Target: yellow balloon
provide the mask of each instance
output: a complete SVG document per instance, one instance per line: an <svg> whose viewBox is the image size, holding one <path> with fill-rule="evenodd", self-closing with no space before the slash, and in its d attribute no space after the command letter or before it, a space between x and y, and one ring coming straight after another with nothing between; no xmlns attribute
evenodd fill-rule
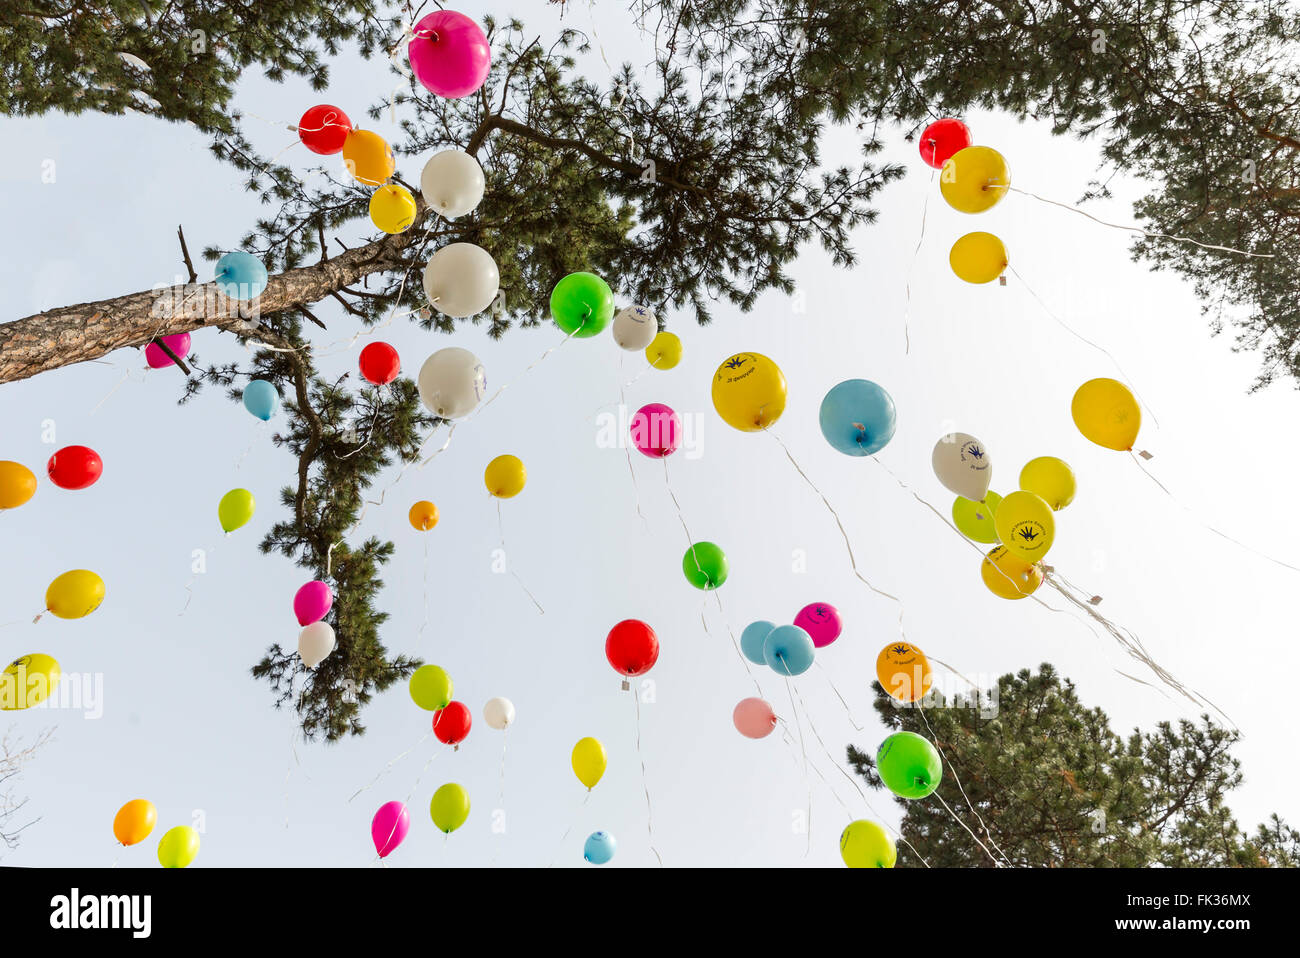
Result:
<svg viewBox="0 0 1300 958"><path fill-rule="evenodd" d="M1089 440L1104 447L1121 451L1130 451L1137 438L1141 423L1141 412L1135 397L1124 384L1110 378L1097 378L1084 383L1076 392L1072 401L1071 413L1077 428Z"/></svg>
<svg viewBox="0 0 1300 958"><path fill-rule="evenodd" d="M897 701L908 703L924 698L932 684L933 678L928 660L920 648L908 642L894 642L882 649L877 660L877 677L883 689Z"/></svg>
<svg viewBox="0 0 1300 958"><path fill-rule="evenodd" d="M1008 191L1010 176L1005 159L996 150L982 146L971 146L959 151L946 161L940 173L940 186L942 195L949 205L961 212L973 214L985 211L997 204Z"/></svg>
<svg viewBox="0 0 1300 958"><path fill-rule="evenodd" d="M253 517L255 510L255 498L249 490L237 488L228 491L219 502L218 507L219 522L226 533L230 533L246 524Z"/></svg>
<svg viewBox="0 0 1300 958"><path fill-rule="evenodd" d="M571 763L575 774L581 783L590 790L600 781L606 769L607 761L606 753L602 743L592 737L585 737L577 742L572 752Z"/></svg>
<svg viewBox="0 0 1300 958"><path fill-rule="evenodd" d="M407 230L413 224L417 211L416 202L412 194L404 187L394 184L383 185L373 193L369 205L369 214L373 224L382 231L389 234L398 234Z"/></svg>
<svg viewBox="0 0 1300 958"><path fill-rule="evenodd" d="M13 461L0 461L0 510L15 508L24 504L31 499L36 490L37 482L35 475L23 464Z"/></svg>
<svg viewBox="0 0 1300 958"><path fill-rule="evenodd" d="M758 431L766 428L777 421L784 410L787 396L786 381L779 367L767 357L756 353L738 353L724 361L715 374L712 387L712 401L721 418L731 426L742 431Z"/></svg>
<svg viewBox="0 0 1300 958"><path fill-rule="evenodd" d="M994 517L995 529L1002 544L1014 555L1028 562L1037 562L1046 556L1054 540L1054 519L1051 506L1039 496L1031 492L1021 490L1010 494L1002 500Z"/></svg>
<svg viewBox="0 0 1300 958"><path fill-rule="evenodd" d="M1021 599L1034 593L1043 580L1043 572L1039 565L1027 562L1011 553L1003 546L997 546L987 554L981 565L981 577L987 588L997 596L1011 600Z"/></svg>
<svg viewBox="0 0 1300 958"><path fill-rule="evenodd" d="M105 598L106 590L103 580L92 571L80 569L66 572L54 579L47 589L45 598L47 611L62 619L75 619L83 617L95 611Z"/></svg>
<svg viewBox="0 0 1300 958"><path fill-rule="evenodd" d="M1005 246L997 236L986 232L973 232L960 237L950 249L950 266L960 279L972 284L985 284L997 279L1006 269L1008 262Z"/></svg>
<svg viewBox="0 0 1300 958"><path fill-rule="evenodd" d="M680 338L671 332L660 331L645 351L646 358L656 369L665 370L674 368L681 361L683 348Z"/></svg>
<svg viewBox="0 0 1300 958"><path fill-rule="evenodd" d="M193 862L198 853L200 844L199 834L194 828L186 826L177 826L165 833L160 840L158 847L158 859L163 868L184 868Z"/></svg>
<svg viewBox="0 0 1300 958"><path fill-rule="evenodd" d="M50 656L39 653L31 653L14 660L0 675L0 710L21 710L38 704L46 699L54 690L61 678L61 670L57 661Z"/></svg>
<svg viewBox="0 0 1300 958"><path fill-rule="evenodd" d="M439 514L437 508L431 501L423 500L415 503L409 511L408 516L411 525L416 529L422 531L429 531L439 522Z"/></svg>
<svg viewBox="0 0 1300 958"><path fill-rule="evenodd" d="M347 134L342 150L342 157L349 172L360 182L367 185L377 186L383 183L392 176L396 168L395 159L388 143L375 132L363 130L354 130Z"/></svg>
<svg viewBox="0 0 1300 958"><path fill-rule="evenodd" d="M1036 458L1027 463L1021 471L1019 483L1022 490L1036 494L1046 501L1054 511L1060 511L1072 502L1076 492L1076 480L1073 472L1067 463L1056 457L1045 456Z"/></svg>
<svg viewBox="0 0 1300 958"><path fill-rule="evenodd" d="M523 490L527 476L525 467L521 460L512 455L502 455L493 459L488 465L485 471L485 483L488 490L495 497L504 499L513 497Z"/></svg>
<svg viewBox="0 0 1300 958"><path fill-rule="evenodd" d="M954 523L961 533L974 541L985 544L993 544L999 541L995 526L994 518L1002 497L995 493L988 491L983 502L979 502L957 495L952 508L952 517Z"/></svg>
<svg viewBox="0 0 1300 958"><path fill-rule="evenodd" d="M156 824L156 809L152 802L144 799L135 799L124 804L115 817L113 824L114 835L122 845L129 846L137 844L149 836Z"/></svg>
<svg viewBox="0 0 1300 958"><path fill-rule="evenodd" d="M846 865L851 868L894 868L897 855L895 842L881 826L868 820L856 820L848 825L842 833L840 841L841 855Z"/></svg>

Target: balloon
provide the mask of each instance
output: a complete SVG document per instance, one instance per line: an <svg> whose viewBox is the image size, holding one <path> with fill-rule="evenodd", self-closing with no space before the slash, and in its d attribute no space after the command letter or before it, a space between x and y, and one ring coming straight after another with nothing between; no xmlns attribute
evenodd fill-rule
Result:
<svg viewBox="0 0 1300 958"><path fill-rule="evenodd" d="M447 347L434 353L427 358L420 371L417 382L422 403L432 412L445 419L456 419L466 416L475 408L486 392L486 378L484 366L473 353L458 347Z"/></svg>
<svg viewBox="0 0 1300 958"><path fill-rule="evenodd" d="M75 445L65 447L51 456L47 465L47 473L51 481L60 488L71 490L80 490L92 485L102 476L103 466L101 458L94 450L86 446Z"/></svg>
<svg viewBox="0 0 1300 958"><path fill-rule="evenodd" d="M605 645L605 653L612 667L621 674L628 676L642 675L653 667L659 655L659 641L653 629L643 621L629 618L618 623L608 633Z"/></svg>
<svg viewBox="0 0 1300 958"><path fill-rule="evenodd" d="M457 149L450 149L436 153L427 162L421 174L421 191L427 205L445 219L452 220L471 212L480 204L485 191L485 176L479 163L469 154Z"/></svg>
<svg viewBox="0 0 1300 958"><path fill-rule="evenodd" d="M229 533L243 526L252 518L255 508L255 501L252 493L245 489L237 488L229 491L223 496L219 503L218 512L220 524L225 532Z"/></svg>
<svg viewBox="0 0 1300 958"><path fill-rule="evenodd" d="M231 299L242 301L254 300L264 291L268 283L268 274L264 263L254 255L243 251L234 251L226 254L217 261L214 280L222 294Z"/></svg>
<svg viewBox="0 0 1300 958"><path fill-rule="evenodd" d="M443 709L450 703L453 692L453 683L446 671L437 665L424 665L413 673L409 680L409 692L416 705L427 711L437 711Z"/></svg>
<svg viewBox="0 0 1300 958"><path fill-rule="evenodd" d="M1097 378L1084 383L1076 392L1072 400L1071 413L1077 428L1089 440L1104 447L1121 451L1130 451L1137 438L1141 423L1141 412L1135 397L1125 385L1113 379Z"/></svg>
<svg viewBox="0 0 1300 958"><path fill-rule="evenodd" d="M396 350L390 344L383 342L374 342L367 345L361 352L359 358L359 366L361 374L368 382L378 385L384 385L396 379L400 372L400 358Z"/></svg>
<svg viewBox="0 0 1300 958"><path fill-rule="evenodd" d="M174 360L155 342L151 342L145 346L145 356L147 364L150 368L163 368L174 365ZM188 355L191 345L191 338L189 333L172 334L159 338L172 352L182 359Z"/></svg>
<svg viewBox="0 0 1300 958"><path fill-rule="evenodd" d="M1020 488L1025 491L1036 494L1046 501L1055 512L1067 507L1073 500L1076 492L1076 480L1073 472L1067 463L1056 457L1045 456L1036 458L1027 463L1020 473Z"/></svg>
<svg viewBox="0 0 1300 958"><path fill-rule="evenodd" d="M616 839L610 834L603 831L598 831L591 834L585 841L583 854L585 860L592 864L601 865L608 863L614 856L616 849Z"/></svg>
<svg viewBox="0 0 1300 958"><path fill-rule="evenodd" d="M487 251L472 243L456 242L442 247L435 252L428 262L423 275L424 290L431 305L440 312L452 318L465 318L483 311L495 300L499 290L500 277L496 262Z"/></svg>
<svg viewBox="0 0 1300 958"><path fill-rule="evenodd" d="M412 71L419 82L435 95L451 99L463 98L477 91L485 82L491 63L491 48L479 24L463 14L447 10L440 10L429 14L417 22L414 29L414 37L408 45L408 54Z"/></svg>
<svg viewBox="0 0 1300 958"><path fill-rule="evenodd" d="M1044 575L1040 566L1026 561L1008 551L1005 546L997 546L987 554L981 565L981 577L987 588L996 595L1004 599L1017 600L1033 594L1043 580Z"/></svg>
<svg viewBox="0 0 1300 958"><path fill-rule="evenodd" d="M185 868L194 861L199 851L200 843L199 833L194 828L187 826L176 826L165 833L160 840L157 851L159 863L165 868Z"/></svg>
<svg viewBox="0 0 1300 958"><path fill-rule="evenodd" d="M785 625L774 628L768 635L764 642L764 657L767 664L781 675L790 676L801 674L811 668L815 657L815 647L811 638L805 630L795 625Z"/></svg>
<svg viewBox="0 0 1300 958"><path fill-rule="evenodd" d="M777 724L777 717L770 704L759 697L748 697L740 701L733 711L733 722L737 730L743 735L752 739L762 739L774 730Z"/></svg>
<svg viewBox="0 0 1300 958"><path fill-rule="evenodd" d="M275 414L280 402L278 388L268 381L258 379L250 381L243 391L243 404L248 412L263 421L268 421Z"/></svg>
<svg viewBox="0 0 1300 958"><path fill-rule="evenodd" d="M431 817L436 827L441 831L448 834L457 829L466 821L470 812L470 801L467 790L459 784L448 783L441 786L435 791L430 804Z"/></svg>
<svg viewBox="0 0 1300 958"><path fill-rule="evenodd" d="M885 785L898 796L907 799L918 799L926 797L938 787L942 776L942 761L933 744L922 736L912 732L903 731L894 733L885 739L878 750L876 759L878 772Z"/></svg>
<svg viewBox="0 0 1300 958"><path fill-rule="evenodd" d="M299 624L305 626L321 620L328 614L333 602L333 593L331 588L325 581L315 580L302 585L295 595L293 602L293 609Z"/></svg>
<svg viewBox="0 0 1300 958"><path fill-rule="evenodd" d="M405 187L395 184L386 184L381 186L372 194L369 204L369 215L373 224L385 234L401 234L411 227L416 217L418 210L414 196Z"/></svg>
<svg viewBox="0 0 1300 958"><path fill-rule="evenodd" d="M379 808L372 820L372 841L380 858L384 858L399 846L409 832L410 822L406 806L401 801L389 801Z"/></svg>
<svg viewBox="0 0 1300 958"><path fill-rule="evenodd" d="M995 527L1000 541L1011 553L1028 562L1037 562L1046 556L1054 540L1054 519L1051 507L1039 495L1021 490L1011 493L1002 500L994 517Z"/></svg>
<svg viewBox="0 0 1300 958"><path fill-rule="evenodd" d="M834 642L842 634L842 620L836 608L827 603L813 603L804 607L796 616L793 624L801 628L808 633L816 648L822 648Z"/></svg>
<svg viewBox="0 0 1300 958"><path fill-rule="evenodd" d="M895 642L882 649L876 663L876 674L882 688L893 698L904 703L917 702L927 694L932 684L933 678L928 660L919 647L906 642Z"/></svg>
<svg viewBox="0 0 1300 958"><path fill-rule="evenodd" d="M422 500L415 503L409 511L408 516L411 526L420 531L429 531L437 525L439 518L439 514L437 508L433 503L426 500Z"/></svg>
<svg viewBox="0 0 1300 958"><path fill-rule="evenodd" d="M961 533L976 542L987 544L999 542L995 527L994 518L1002 497L993 492L987 492L983 501L979 502L958 495L953 503L952 512L953 521Z"/></svg>
<svg viewBox="0 0 1300 958"><path fill-rule="evenodd" d="M438 740L444 744L456 746L466 738L470 731L472 723L472 716L469 709L461 702L451 701L442 709L435 712L432 723L433 731Z"/></svg>
<svg viewBox="0 0 1300 958"><path fill-rule="evenodd" d="M333 651L336 645L336 637L333 628L325 621L316 621L306 626L300 633L298 644L298 652L303 663L308 669L313 669Z"/></svg>
<svg viewBox="0 0 1300 958"><path fill-rule="evenodd" d="M939 440L932 451L932 467L937 477L947 489L972 501L984 501L991 478L991 461L984 444L971 435L963 433L950 433Z"/></svg>
<svg viewBox="0 0 1300 958"><path fill-rule="evenodd" d="M950 266L957 277L968 283L975 284L989 283L1001 276L1008 265L1007 253L1003 242L995 235L985 232L972 232L960 237L951 248L949 256Z"/></svg>
<svg viewBox="0 0 1300 958"><path fill-rule="evenodd" d="M850 823L841 834L840 843L841 855L847 867L854 868L893 868L896 862L897 854L895 842L879 824L866 820L857 820Z"/></svg>
<svg viewBox="0 0 1300 958"><path fill-rule="evenodd" d="M486 486L490 494L498 498L505 499L512 498L521 492L525 486L527 475L524 465L519 458L508 454L498 456L491 461L486 468L484 476Z"/></svg>
<svg viewBox="0 0 1300 958"><path fill-rule="evenodd" d="M61 668L53 657L40 653L29 653L11 662L0 675L0 710L15 711L38 705L52 693L61 679Z"/></svg>
<svg viewBox="0 0 1300 958"><path fill-rule="evenodd" d="M634 305L620 310L614 317L612 329L613 337L620 348L630 351L646 350L651 346L658 335L658 325L654 313L644 306Z"/></svg>
<svg viewBox="0 0 1300 958"><path fill-rule="evenodd" d="M776 626L773 622L760 620L752 623L743 630L740 639L741 651L748 660L759 665L768 665L763 650L766 638Z"/></svg>
<svg viewBox="0 0 1300 958"><path fill-rule="evenodd" d="M862 379L852 379L840 383L831 389L824 398L820 407L819 420L822 433L831 446L842 453L853 456L866 456L874 454L884 447L894 435L896 424L896 412L892 398L883 388L873 382Z"/></svg>
<svg viewBox="0 0 1300 958"><path fill-rule="evenodd" d="M922 132L919 139L919 149L921 157L927 165L935 169L941 169L949 158L972 144L971 132L965 123L951 117L932 122Z"/></svg>
<svg viewBox="0 0 1300 958"><path fill-rule="evenodd" d="M600 781L606 769L607 759L604 747L596 738L586 737L577 742L572 752L571 763L575 774L581 783L590 790Z"/></svg>
<svg viewBox="0 0 1300 958"><path fill-rule="evenodd" d="M301 142L312 152L321 155L333 155L342 151L347 137L353 128L350 120L342 110L329 104L322 104L309 108L302 116L296 128Z"/></svg>
<svg viewBox="0 0 1300 958"><path fill-rule="evenodd" d="M676 412L663 403L651 403L644 406L633 415L630 425L630 435L635 448L644 455L651 458L664 458L676 450L681 443L682 423Z"/></svg>
<svg viewBox="0 0 1300 958"><path fill-rule="evenodd" d="M28 502L35 493L37 485L35 474L23 464L13 461L0 461L0 510L15 508Z"/></svg>
<svg viewBox="0 0 1300 958"><path fill-rule="evenodd" d="M113 822L113 833L118 842L124 846L131 846L139 843L148 837L155 826L157 817L156 809L152 802L144 799L137 799L126 802L118 811Z"/></svg>
<svg viewBox="0 0 1300 958"><path fill-rule="evenodd" d="M958 151L943 164L940 180L941 193L950 206L961 212L973 214L985 211L997 204L1009 190L1010 176L1005 159L995 150L982 146L971 146Z"/></svg>
<svg viewBox="0 0 1300 958"><path fill-rule="evenodd" d="M646 358L654 368L662 370L672 369L680 362L682 355L682 344L680 338L670 332L664 331L657 334L645 351Z"/></svg>
<svg viewBox="0 0 1300 958"><path fill-rule="evenodd" d="M712 387L712 401L721 418L734 428L743 431L756 431L764 429L777 421L784 410L787 394L786 381L781 371L771 359L756 353L737 353L723 362L715 374Z"/></svg>
<svg viewBox="0 0 1300 958"><path fill-rule="evenodd" d="M396 171L396 162L390 146L378 133L366 130L352 130L345 140L341 152L346 169L360 183L371 186L379 186L389 179Z"/></svg>
<svg viewBox="0 0 1300 958"><path fill-rule="evenodd" d="M725 583L729 573L729 563L723 550L714 543L702 541L690 546L683 557L683 571L689 583L698 589L706 591L718 588Z"/></svg>
<svg viewBox="0 0 1300 958"><path fill-rule="evenodd" d="M502 697L496 697L489 700L484 706L484 720L489 727L495 730L505 730L515 721L515 707L509 699Z"/></svg>
<svg viewBox="0 0 1300 958"><path fill-rule="evenodd" d="M106 587L100 576L89 570L79 569L65 572L54 579L48 587L45 598L47 611L62 619L77 619L93 613L105 599Z"/></svg>
<svg viewBox="0 0 1300 958"><path fill-rule="evenodd" d="M613 294L607 283L597 275L589 272L574 272L562 278L555 286L550 297L550 311L557 325L563 331L579 338L586 338L597 335L608 325L613 316Z"/></svg>

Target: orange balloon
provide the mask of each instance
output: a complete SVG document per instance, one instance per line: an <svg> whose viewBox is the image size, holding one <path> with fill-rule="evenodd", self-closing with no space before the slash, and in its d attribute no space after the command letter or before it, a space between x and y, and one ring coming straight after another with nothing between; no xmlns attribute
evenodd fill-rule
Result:
<svg viewBox="0 0 1300 958"><path fill-rule="evenodd" d="M439 522L439 513L437 508L431 501L423 500L414 504L409 511L408 517L411 524L415 529L422 531L429 531Z"/></svg>
<svg viewBox="0 0 1300 958"><path fill-rule="evenodd" d="M396 167L395 159L389 144L376 133L366 130L353 130L347 135L341 152L346 167L359 182L372 186L381 185L394 174Z"/></svg>
<svg viewBox="0 0 1300 958"><path fill-rule="evenodd" d="M927 694L934 679L927 658L917 646L904 642L895 642L882 649L878 657L876 667L878 680L885 691L898 701L908 703L917 701Z"/></svg>
<svg viewBox="0 0 1300 958"><path fill-rule="evenodd" d="M129 846L139 843L148 837L156 824L156 809L152 802L144 799L136 799L125 803L115 816L113 827L114 835L122 845Z"/></svg>
<svg viewBox="0 0 1300 958"><path fill-rule="evenodd" d="M1034 593L1042 582L1044 575L1040 564L1030 563L1008 551L1006 547L999 545L988 553L981 566L981 576L986 587L997 596L1010 600L1022 599Z"/></svg>

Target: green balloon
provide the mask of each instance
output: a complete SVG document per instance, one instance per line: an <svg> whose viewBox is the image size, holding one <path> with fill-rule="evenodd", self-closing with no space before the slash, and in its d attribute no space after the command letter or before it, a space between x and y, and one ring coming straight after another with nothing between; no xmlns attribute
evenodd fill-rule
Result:
<svg viewBox="0 0 1300 958"><path fill-rule="evenodd" d="M564 277L555 285L550 298L550 312L560 329L579 338L586 338L597 335L609 324L614 312L614 297L609 285L597 275L589 272L575 272Z"/></svg>
<svg viewBox="0 0 1300 958"><path fill-rule="evenodd" d="M937 750L930 741L915 733L903 731L892 734L881 744L876 757L878 772L885 785L898 796L907 799L919 799L930 795L939 785L942 775L942 762Z"/></svg>
<svg viewBox="0 0 1300 958"><path fill-rule="evenodd" d="M232 532L247 523L253 517L255 506L255 501L252 493L245 489L237 488L229 491L220 500L218 510L220 524L225 532Z"/></svg>
<svg viewBox="0 0 1300 958"><path fill-rule="evenodd" d="M994 527L994 516L1002 499L1000 495L988 491L984 502L973 501L962 496L957 496L952 508L953 521L962 534L976 542L987 544L994 544L1000 541Z"/></svg>
<svg viewBox="0 0 1300 958"><path fill-rule="evenodd" d="M412 674L409 681L409 690L412 700L421 708L428 711L436 711L444 708L450 703L453 692L453 684L447 672L437 665L424 665Z"/></svg>
<svg viewBox="0 0 1300 958"><path fill-rule="evenodd" d="M165 868L184 868L193 862L199 851L200 841L198 832L193 828L186 826L177 826L166 832L160 840L157 852L160 864Z"/></svg>
<svg viewBox="0 0 1300 958"><path fill-rule="evenodd" d="M721 548L712 542L697 542L688 549L683 558L682 568L688 582L698 589L707 591L717 588L726 582L729 571L729 564L725 554Z"/></svg>
<svg viewBox="0 0 1300 958"><path fill-rule="evenodd" d="M470 801L467 791L460 784L448 783L438 788L432 797L430 811L434 825L446 834L458 829L467 819L470 811Z"/></svg>

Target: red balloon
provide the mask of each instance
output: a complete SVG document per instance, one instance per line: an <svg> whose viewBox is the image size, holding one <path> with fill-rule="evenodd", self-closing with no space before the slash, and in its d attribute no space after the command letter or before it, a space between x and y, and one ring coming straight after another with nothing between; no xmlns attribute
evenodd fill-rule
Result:
<svg viewBox="0 0 1300 958"><path fill-rule="evenodd" d="M922 133L919 142L919 148L922 159L932 168L939 169L956 153L972 145L971 132L965 123L958 119L947 118L935 121L926 127Z"/></svg>
<svg viewBox="0 0 1300 958"><path fill-rule="evenodd" d="M433 719L433 730L436 737L445 744L456 745L465 739L469 733L472 722L470 710L461 702L451 701L446 707L435 712Z"/></svg>
<svg viewBox="0 0 1300 958"><path fill-rule="evenodd" d="M49 477L54 484L67 490L80 490L92 485L102 476L103 464L99 455L88 447L75 445L66 447L56 452L48 461L47 470Z"/></svg>
<svg viewBox="0 0 1300 958"><path fill-rule="evenodd" d="M342 151L347 136L352 130L351 121L341 109L328 104L321 104L310 108L305 112L299 122L297 131L301 141L312 152L323 155L337 154Z"/></svg>
<svg viewBox="0 0 1300 958"><path fill-rule="evenodd" d="M657 660L659 652L659 644L656 634L649 625L639 620L630 619L617 623L608 634L605 648L607 659L616 671L627 676L635 676L643 674L653 667Z"/></svg>
<svg viewBox="0 0 1300 958"><path fill-rule="evenodd" d="M400 372L400 359L396 350L390 345L384 342L372 342L361 351L359 361L361 373L366 380L377 385L387 384L397 378Z"/></svg>

